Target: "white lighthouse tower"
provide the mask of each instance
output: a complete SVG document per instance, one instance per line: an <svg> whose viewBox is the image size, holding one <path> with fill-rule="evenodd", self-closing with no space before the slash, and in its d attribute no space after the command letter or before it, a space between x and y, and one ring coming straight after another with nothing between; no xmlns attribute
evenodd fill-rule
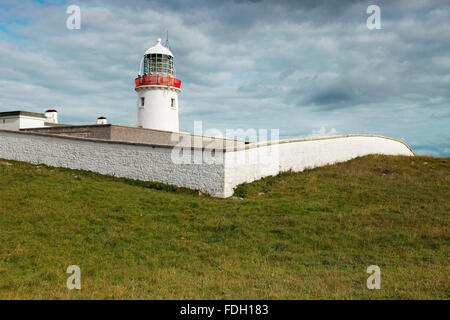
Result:
<svg viewBox="0 0 450 320"><path fill-rule="evenodd" d="M137 127L175 132L179 132L178 101L178 95L181 91L181 81L175 77L175 72L173 55L169 49L161 44L161 39L158 37L156 45L148 49L145 53L140 65L139 76L135 80L136 87L135 89L138 94L137 107Z"/></svg>

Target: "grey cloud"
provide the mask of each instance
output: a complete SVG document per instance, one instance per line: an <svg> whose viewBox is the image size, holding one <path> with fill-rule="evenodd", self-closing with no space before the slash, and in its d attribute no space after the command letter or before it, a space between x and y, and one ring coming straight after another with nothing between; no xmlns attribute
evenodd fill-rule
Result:
<svg viewBox="0 0 450 320"><path fill-rule="evenodd" d="M0 109L4 110L17 104L40 112L47 105L59 104L67 121L91 121L92 111L107 116L111 122L133 125L134 121L135 92L132 85L142 53L168 29L178 75L183 82L180 102L182 127L189 128L193 119L202 119L210 125L220 127L280 127L282 136L297 133L305 136L322 127L335 128L341 133L370 132L402 137L419 145L425 145L424 132L442 136L443 117L432 116L445 114L450 102L448 53L450 49L450 10L444 1L381 1L383 30L368 31L365 25L367 3L359 1L238 1L230 2L208 1L144 1L130 0L125 4L118 1L79 1L82 11L82 30L70 31L65 28L65 7L55 2L45 6L29 2L10 2L9 15L0 15L0 26L12 16L28 23L6 27L12 30L7 37L0 33L0 72L3 76L0 89ZM415 105L414 110L400 108L406 105ZM430 120L419 127L424 115ZM401 119L398 124L392 124L397 117Z"/></svg>

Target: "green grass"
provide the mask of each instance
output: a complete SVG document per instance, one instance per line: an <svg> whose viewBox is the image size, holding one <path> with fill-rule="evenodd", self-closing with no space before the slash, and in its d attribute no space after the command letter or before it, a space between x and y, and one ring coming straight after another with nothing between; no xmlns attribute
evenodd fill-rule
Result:
<svg viewBox="0 0 450 320"><path fill-rule="evenodd" d="M449 299L449 253L450 159L437 158L369 156L338 164L297 173L287 173L239 186L233 199L217 199L180 188L111 177L88 172L0 160L0 299L335 299ZM80 266L82 274L82 289L69 291L66 287L66 267L74 264ZM367 290L366 285L366 268L373 263L381 268L381 290Z"/></svg>

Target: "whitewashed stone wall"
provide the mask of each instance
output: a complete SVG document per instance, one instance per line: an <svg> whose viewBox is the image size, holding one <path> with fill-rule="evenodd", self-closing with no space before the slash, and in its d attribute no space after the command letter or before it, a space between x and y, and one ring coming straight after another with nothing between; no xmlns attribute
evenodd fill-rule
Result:
<svg viewBox="0 0 450 320"><path fill-rule="evenodd" d="M372 154L397 155L414 156L413 152L401 141L383 137L358 135L353 136L349 135L326 138L308 139L304 139L281 141L281 143L272 145L233 152L225 154L225 173L224 196L227 197L232 195L236 186L242 183L254 181L264 177L291 170L298 172L308 168L312 168L349 160L361 156ZM258 160L258 165L252 165L252 160L256 157ZM243 158L249 159L247 164L241 165Z"/></svg>
<svg viewBox="0 0 450 320"><path fill-rule="evenodd" d="M232 195L236 186L244 182L251 182L267 176L290 170L297 171L349 160L356 157L371 154L400 155L413 156L413 152L401 141L375 136L345 136L325 138L282 141L278 144L251 146L243 150L221 152L214 161L201 164L202 159L198 159L186 164L179 164L173 161L172 148L101 141L93 141L64 137L59 137L7 131L0 131L0 158L44 164L51 166L85 170L146 181L156 181L201 191L217 197L228 197Z"/></svg>
<svg viewBox="0 0 450 320"><path fill-rule="evenodd" d="M279 149L280 145L276 145L256 147L243 150L225 153L225 171L224 175L225 179L224 186L224 197L228 197L232 195L236 186L244 182L251 182L267 176L278 174L280 172Z"/></svg>
<svg viewBox="0 0 450 320"><path fill-rule="evenodd" d="M172 148L91 141L59 137L54 137L24 133L0 131L0 158L28 162L36 164L40 163L56 167L87 170L103 174L129 178L146 181L157 181L169 184L201 191L219 197L223 197L223 165L191 164L174 164L171 157Z"/></svg>

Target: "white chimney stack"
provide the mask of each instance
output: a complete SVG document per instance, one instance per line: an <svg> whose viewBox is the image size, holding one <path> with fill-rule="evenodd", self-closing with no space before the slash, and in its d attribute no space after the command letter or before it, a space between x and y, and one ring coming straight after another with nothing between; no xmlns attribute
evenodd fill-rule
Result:
<svg viewBox="0 0 450 320"><path fill-rule="evenodd" d="M107 118L102 116L100 117L98 117L97 120L97 124L107 124Z"/></svg>
<svg viewBox="0 0 450 320"><path fill-rule="evenodd" d="M45 113L45 117L47 118L47 122L52 123L58 124L58 115L57 110L53 109L47 109Z"/></svg>

